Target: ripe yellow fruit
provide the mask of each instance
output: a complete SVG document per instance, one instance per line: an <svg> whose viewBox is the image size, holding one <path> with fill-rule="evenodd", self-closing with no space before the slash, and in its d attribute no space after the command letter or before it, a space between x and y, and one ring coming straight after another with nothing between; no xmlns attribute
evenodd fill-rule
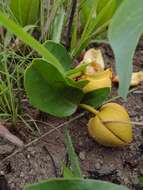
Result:
<svg viewBox="0 0 143 190"><path fill-rule="evenodd" d="M94 138L97 142L105 146L114 147L119 146L123 146L129 144L132 140L132 128L131 121L127 112L124 107L116 103L108 103L101 107L101 108L97 114L96 115L96 116L90 119L88 125L88 129L90 136Z"/></svg>
<svg viewBox="0 0 143 190"><path fill-rule="evenodd" d="M98 72L96 73L92 76L84 75L82 78L82 79L87 80L90 82L83 88L83 92L86 93L90 92L97 89L102 88L108 87L111 88L112 84L111 77L112 79L112 73L110 69L108 69L102 72Z"/></svg>

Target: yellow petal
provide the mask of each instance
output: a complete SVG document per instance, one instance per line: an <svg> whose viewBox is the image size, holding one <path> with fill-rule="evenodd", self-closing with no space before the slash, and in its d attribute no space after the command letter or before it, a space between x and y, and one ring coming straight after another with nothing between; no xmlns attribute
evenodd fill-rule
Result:
<svg viewBox="0 0 143 190"><path fill-rule="evenodd" d="M89 82L83 89L83 92L86 93L90 92L97 89L102 88L109 87L110 89L112 85L111 78L112 74L110 70L108 69L102 72L98 72L93 75L94 76L89 76L87 75L83 76L82 79L90 81Z"/></svg>

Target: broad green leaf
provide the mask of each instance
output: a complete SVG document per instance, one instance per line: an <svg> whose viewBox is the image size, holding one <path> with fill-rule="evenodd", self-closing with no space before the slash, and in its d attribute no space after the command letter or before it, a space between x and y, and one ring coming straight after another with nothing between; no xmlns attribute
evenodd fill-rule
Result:
<svg viewBox="0 0 143 190"><path fill-rule="evenodd" d="M82 177L82 175L79 162L78 158L75 152L71 137L70 136L69 132L67 128L65 128L65 142L68 154L69 160L70 160L71 170L75 178L77 177L78 178Z"/></svg>
<svg viewBox="0 0 143 190"><path fill-rule="evenodd" d="M10 7L13 14L16 18L18 22L19 22L21 26L24 26L34 24L37 22L37 19L39 15L40 1L41 0L10 0Z"/></svg>
<svg viewBox="0 0 143 190"><path fill-rule="evenodd" d="M122 186L116 185L111 183L98 180L94 180L74 179L54 179L49 181L41 182L41 183L29 186L28 186L23 190L130 190L127 188Z"/></svg>
<svg viewBox="0 0 143 190"><path fill-rule="evenodd" d="M25 73L25 88L31 104L39 109L44 112L46 112L52 115L60 117L64 117L68 116L72 114L76 111L78 105L83 96L83 94L81 90L69 84L63 76L57 69L57 68L53 66L44 60L40 59L35 59L32 64L28 67Z"/></svg>
<svg viewBox="0 0 143 190"><path fill-rule="evenodd" d="M6 16L8 15L3 14L0 10L0 24L1 24L13 33L18 37L24 42L32 48L36 50L39 54L43 56L43 58L45 58L48 62L49 63L55 66L60 72L64 74L64 70L62 66L56 58L56 57L49 52L46 48L30 35L26 32L23 29L23 28L18 25L13 21Z"/></svg>
<svg viewBox="0 0 143 190"><path fill-rule="evenodd" d="M102 89L98 89L92 92L90 92L86 94L81 102L81 103L93 106L93 107L97 108L103 104L103 103L107 98L110 92L110 88L100 88Z"/></svg>
<svg viewBox="0 0 143 190"><path fill-rule="evenodd" d="M43 44L46 48L47 48L49 52L55 56L59 62L63 67L65 70L66 71L67 71L71 68L72 62L71 58L66 49L64 46L60 44L53 41L49 41L51 40L47 41Z"/></svg>
<svg viewBox="0 0 143 190"><path fill-rule="evenodd" d="M133 56L138 42L141 35L143 31L143 0L124 0L121 4L116 12L116 13L113 18L109 28L109 34L108 32L110 43L113 49L115 55L116 63L117 75L118 73L120 83L119 88L119 94L123 97L125 98L128 92L130 82L131 78L132 68Z"/></svg>

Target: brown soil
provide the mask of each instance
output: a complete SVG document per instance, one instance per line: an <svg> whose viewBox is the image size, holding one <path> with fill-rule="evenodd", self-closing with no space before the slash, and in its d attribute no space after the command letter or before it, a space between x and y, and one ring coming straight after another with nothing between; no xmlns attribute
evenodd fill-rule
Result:
<svg viewBox="0 0 143 190"><path fill-rule="evenodd" d="M101 179L128 186L131 189L138 190L140 189L139 185L138 177L143 175L143 127L134 126L134 140L129 146L121 148L107 148L98 144L89 137L87 133L86 125L89 115L86 114L76 121L70 122L72 136L76 152L79 157L82 170L85 177L96 179ZM46 119L47 125L43 123L38 125L42 135L51 130L53 126L62 126L58 130L54 130L45 137L30 146L10 157L0 164L0 171L5 174L5 176L8 181L11 190L22 190L25 185L31 183L61 175L62 164L66 162L67 159L65 145L64 147L63 126L60 124L76 117L75 115L70 118L60 120L50 116ZM126 102L121 99L115 100L121 103L127 108L133 122L134 121L143 121L143 84L141 84L135 91L129 94L127 102ZM15 133L27 144L38 137L36 133L36 137L21 125L18 125ZM143 42L141 41L137 49L134 61L134 70L136 71L143 70ZM0 159L2 160L13 153L16 149L13 145L9 144L3 140L1 140L0 149ZM104 52L107 64L114 64L113 56L110 49L103 45L102 48ZM112 93L116 95L116 92Z"/></svg>

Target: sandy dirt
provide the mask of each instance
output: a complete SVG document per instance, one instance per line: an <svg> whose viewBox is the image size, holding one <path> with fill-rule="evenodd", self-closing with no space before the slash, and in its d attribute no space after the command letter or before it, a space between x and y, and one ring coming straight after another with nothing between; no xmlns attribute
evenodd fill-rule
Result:
<svg viewBox="0 0 143 190"><path fill-rule="evenodd" d="M28 143L49 131L53 130L53 127L61 125L60 129L54 131L35 143L24 150L19 152L2 163L0 163L0 170L3 175L4 173L11 190L22 190L25 185L31 183L57 176L61 176L62 163L66 163L67 157L64 143L63 128L65 128L61 124L75 117L75 115L70 118L60 120L56 118L42 114L42 118L35 110L35 117L46 123L38 123L41 134L36 136L22 125L18 124L17 129L12 131L26 143ZM85 115L70 123L72 137L77 155L79 156L81 166L84 176L94 179L101 179L128 186L132 190L140 190L138 177L143 175L143 126L134 126L134 140L129 146L121 148L107 148L98 144L88 136L86 125L90 114L85 113ZM126 102L121 99L115 101L122 103L127 109L132 120L133 121L143 122L143 84L141 84L134 92L130 93ZM134 59L134 70L136 71L143 70L143 42L141 41L137 49ZM18 149L17 148L1 139L0 142L0 157L1 161ZM107 65L114 64L113 56L111 50L104 45L102 47ZM112 94L117 94L115 90Z"/></svg>

